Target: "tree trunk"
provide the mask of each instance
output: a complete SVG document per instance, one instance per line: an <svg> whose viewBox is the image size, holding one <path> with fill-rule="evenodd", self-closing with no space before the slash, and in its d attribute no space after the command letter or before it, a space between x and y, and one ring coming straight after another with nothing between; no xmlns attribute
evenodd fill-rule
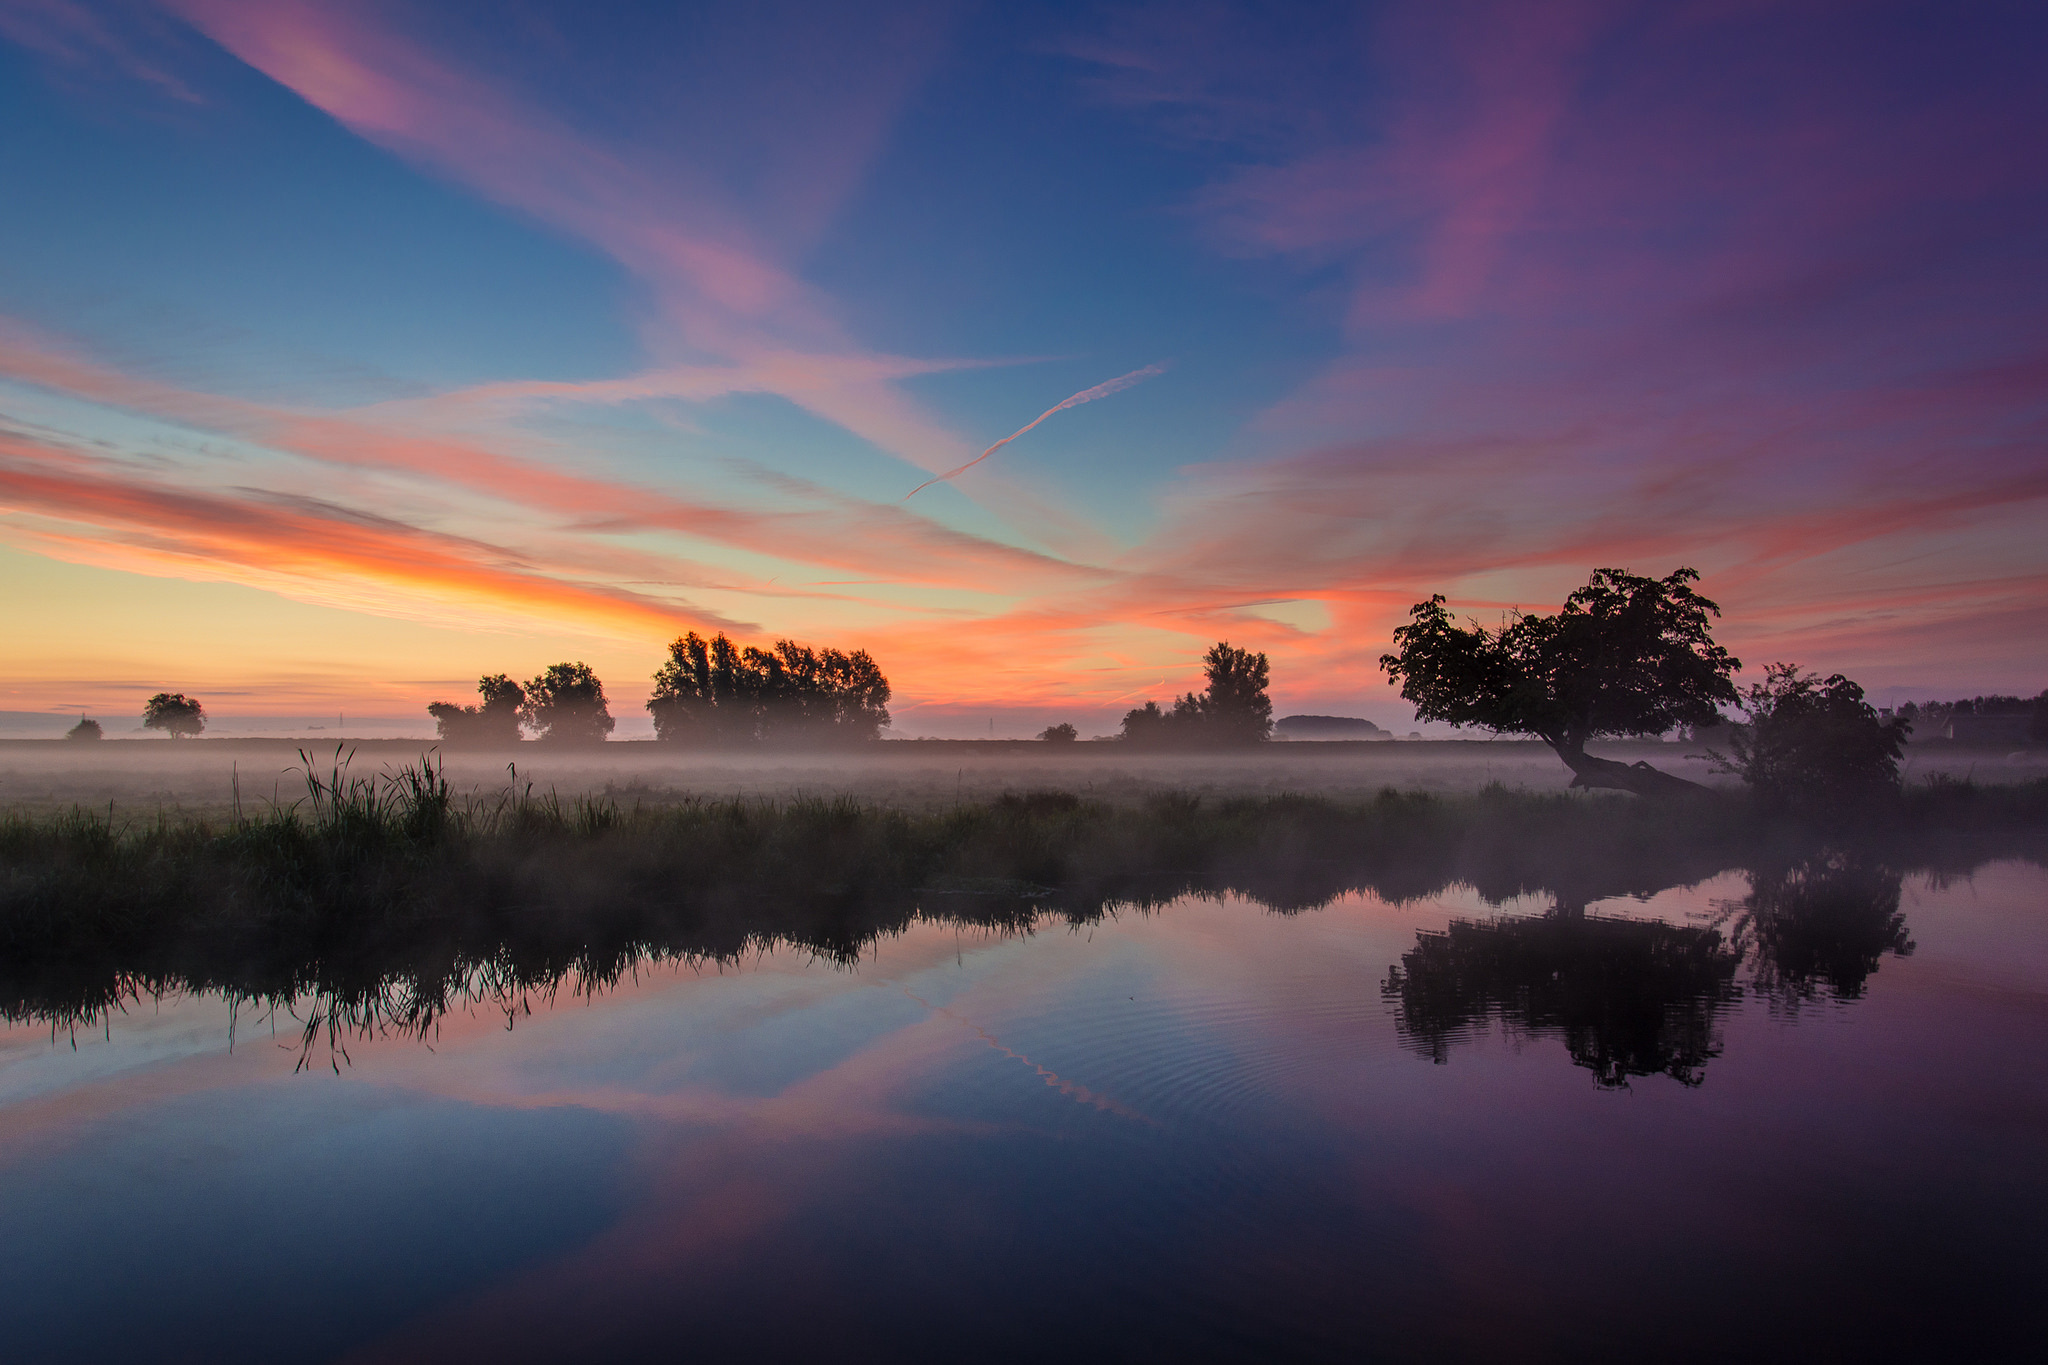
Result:
<svg viewBox="0 0 2048 1365"><path fill-rule="evenodd" d="M1570 787L1624 790L1643 797L1663 798L1708 795L1712 789L1686 779L1661 771L1642 761L1631 764L1591 756L1585 753L1582 745L1553 744L1554 749L1574 774Z"/></svg>

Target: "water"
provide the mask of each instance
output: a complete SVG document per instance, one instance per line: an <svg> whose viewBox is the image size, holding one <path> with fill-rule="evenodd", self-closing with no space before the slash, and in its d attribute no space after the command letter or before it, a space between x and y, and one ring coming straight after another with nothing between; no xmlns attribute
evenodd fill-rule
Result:
<svg viewBox="0 0 2048 1365"><path fill-rule="evenodd" d="M1495 907L1459 890L1398 905L1362 895L1286 916L1240 900L1182 900L1154 912L1006 934L919 920L845 968L787 948L728 963L645 962L616 984L538 994L471 981L476 996L426 1027L306 1037L294 1017L205 994L139 995L103 1025L76 1033L31 1021L0 1034L0 1339L7 1359L563 1360L704 1358L1783 1360L2008 1356L2048 1324L2038 1289L2048 1220L2048 871L1996 862L1953 880L1816 865L1792 876L1732 873L1649 897L1561 907L1537 896Z"/></svg>

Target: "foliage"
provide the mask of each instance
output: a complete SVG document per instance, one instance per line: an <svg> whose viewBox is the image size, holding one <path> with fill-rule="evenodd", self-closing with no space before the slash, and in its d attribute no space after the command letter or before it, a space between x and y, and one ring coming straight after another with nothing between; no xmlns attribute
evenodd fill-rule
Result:
<svg viewBox="0 0 2048 1365"><path fill-rule="evenodd" d="M722 633L708 641L692 632L670 643L670 658L654 676L654 693L647 705L661 740L692 743L749 743L767 740L797 744L831 744L874 740L889 722L890 684L865 650L812 649L784 638L765 651L753 646L737 647Z"/></svg>
<svg viewBox="0 0 2048 1365"><path fill-rule="evenodd" d="M180 693L158 693L149 698L145 705L142 722L145 728L165 730L174 738L192 737L203 732L206 721L203 704Z"/></svg>
<svg viewBox="0 0 2048 1365"><path fill-rule="evenodd" d="M1060 723L1048 727L1039 734L1038 739L1055 743L1070 743L1078 740L1078 729L1070 723Z"/></svg>
<svg viewBox="0 0 2048 1365"><path fill-rule="evenodd" d="M1823 680L1791 663L1769 664L1764 680L1750 686L1742 702L1747 722L1731 730L1728 754L1708 751L1718 770L1738 775L1768 802L1814 810L1853 807L1881 797L1896 797L1899 790L1899 762L1912 723L1903 718L1881 719L1856 683L1838 674Z"/></svg>
<svg viewBox="0 0 2048 1365"><path fill-rule="evenodd" d="M589 744L603 742L615 727L616 721L610 716L600 680L584 662L554 664L526 685L518 716L543 741L561 744Z"/></svg>
<svg viewBox="0 0 2048 1365"><path fill-rule="evenodd" d="M1177 699L1169 713L1150 701L1126 714L1122 723L1122 739L1135 747L1234 747L1265 742L1272 732L1272 704L1266 692L1269 681L1268 657L1218 642L1203 656L1207 686L1201 694L1188 693Z"/></svg>
<svg viewBox="0 0 2048 1365"><path fill-rule="evenodd" d="M451 746L487 746L518 743L521 738L521 713L527 699L525 689L502 673L479 679L478 691L482 699L479 705L467 706L443 702L431 702L426 709L436 721L440 739Z"/></svg>
<svg viewBox="0 0 2048 1365"><path fill-rule="evenodd" d="M1585 745L1596 737L1659 734L1678 726L1710 724L1719 717L1718 705L1738 700L1730 675L1741 665L1712 640L1710 617L1719 615L1718 606L1692 589L1698 572L1684 567L1659 580L1610 569L1600 569L1551 616L1513 612L1498 629L1455 624L1440 594L1412 608L1410 622L1394 631L1395 650L1379 662L1421 719L1540 737L1574 770L1577 784L1651 791L1682 781L1662 775L1630 776L1638 770L1585 756Z"/></svg>
<svg viewBox="0 0 2048 1365"><path fill-rule="evenodd" d="M66 733L66 738L73 741L98 741L104 738L103 727L95 720L82 717L79 722Z"/></svg>

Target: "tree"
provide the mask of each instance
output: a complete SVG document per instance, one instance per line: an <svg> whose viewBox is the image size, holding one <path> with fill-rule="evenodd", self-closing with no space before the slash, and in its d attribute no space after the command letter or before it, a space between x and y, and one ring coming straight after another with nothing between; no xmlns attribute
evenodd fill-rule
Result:
<svg viewBox="0 0 2048 1365"><path fill-rule="evenodd" d="M1078 732L1075 726L1070 723L1060 723L1048 727L1039 734L1038 739L1055 743L1070 743L1078 740Z"/></svg>
<svg viewBox="0 0 2048 1365"><path fill-rule="evenodd" d="M1913 724L1904 718L1882 719L1868 703L1860 686L1839 674L1822 680L1789 663L1767 665L1765 678L1748 689L1743 701L1747 722L1730 731L1728 755L1708 751L1718 770L1738 775L1773 806L1797 805L1823 815L1845 811L1899 793L1898 764Z"/></svg>
<svg viewBox="0 0 2048 1365"><path fill-rule="evenodd" d="M82 717L77 725L66 732L66 738L73 741L98 741L104 739L104 732L100 723L92 719Z"/></svg>
<svg viewBox="0 0 2048 1365"><path fill-rule="evenodd" d="M1218 642L1203 656L1207 686L1202 694L1189 693L1177 698L1170 713L1153 701L1125 713L1122 739L1138 747L1231 747L1265 742L1272 732L1272 705L1266 691L1269 681L1268 657Z"/></svg>
<svg viewBox="0 0 2048 1365"><path fill-rule="evenodd" d="M1661 581L1607 568L1595 571L1587 586L1570 594L1560 612L1546 617L1513 612L1497 630L1455 624L1440 594L1412 608L1410 622L1394 631L1395 650L1379 662L1420 718L1542 738L1573 771L1573 787L1601 787L1659 796L1706 790L1644 763L1630 764L1589 756L1584 746L1596 737L1658 734L1677 726L1710 724L1719 716L1718 705L1739 699L1730 676L1741 664L1712 640L1709 617L1719 615L1718 606L1692 589L1698 572L1682 567Z"/></svg>
<svg viewBox="0 0 2048 1365"><path fill-rule="evenodd" d="M615 727L616 721L610 716L600 680L584 662L554 664L526 685L518 718L535 731L537 739L558 744L602 743Z"/></svg>
<svg viewBox="0 0 2048 1365"><path fill-rule="evenodd" d="M526 701L526 690L503 673L482 677L477 685L482 702L474 707L442 702L431 702L426 709L436 721L440 738L451 746L487 746L516 743L521 740L521 713Z"/></svg>
<svg viewBox="0 0 2048 1365"><path fill-rule="evenodd" d="M889 721L890 685L866 650L815 649L783 638L768 649L737 646L722 633L708 641L692 631L671 643L669 660L654 674L654 691L647 705L660 739L672 742L708 744L773 741L795 744L838 744L876 740Z"/></svg>
<svg viewBox="0 0 2048 1365"><path fill-rule="evenodd" d="M165 730L174 738L192 737L204 732L206 720L202 704L181 694L157 693L145 703L143 722L144 728Z"/></svg>

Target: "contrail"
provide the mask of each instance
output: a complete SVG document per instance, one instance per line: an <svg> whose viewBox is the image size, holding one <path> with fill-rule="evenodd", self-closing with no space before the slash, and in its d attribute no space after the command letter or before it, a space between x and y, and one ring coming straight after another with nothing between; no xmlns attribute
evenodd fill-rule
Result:
<svg viewBox="0 0 2048 1365"><path fill-rule="evenodd" d="M1048 410L1013 434L998 441L972 460L952 470L928 480L904 496L903 501L935 483L950 480L985 460L997 450L1026 433L1059 411L1074 407L1111 395L1164 372L1167 367L1166 362L1159 362L1131 372L1073 395Z"/></svg>

